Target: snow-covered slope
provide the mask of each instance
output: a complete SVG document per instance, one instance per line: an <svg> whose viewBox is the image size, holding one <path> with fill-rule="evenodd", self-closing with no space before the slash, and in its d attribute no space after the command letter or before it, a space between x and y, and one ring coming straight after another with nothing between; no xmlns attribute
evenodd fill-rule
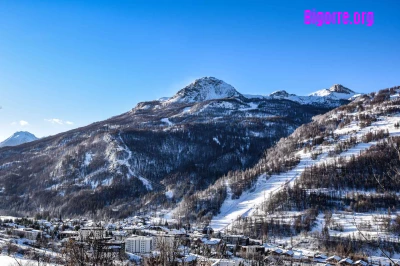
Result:
<svg viewBox="0 0 400 266"><path fill-rule="evenodd" d="M14 146L29 142L39 139L36 136L28 132L24 131L20 131L13 134L13 135L2 142L0 143L0 147L10 146Z"/></svg>
<svg viewBox="0 0 400 266"><path fill-rule="evenodd" d="M63 208L64 213L83 214L94 209L106 209L120 208L123 204L127 214L131 213L144 204L148 206L164 201L165 208L174 207L176 202L192 193L206 188L221 176L232 170L246 169L259 159L262 153L282 137L286 137L302 124L310 122L313 116L324 113L343 103L335 101L335 105L305 105L283 98L295 96L282 92L276 92L272 97L246 98L230 85L216 78L206 77L199 79L182 89L171 98L142 102L126 113L83 127L12 148L2 149L0 156L0 197L15 195L33 196L41 202L24 206L28 211L38 205L45 209ZM21 206L17 200L10 204L0 201L0 209L12 210ZM86 202L91 203L77 207L77 202ZM168 191L174 191L172 200L168 196ZM16 178L20 180L17 184L13 183ZM19 201L26 200L20 196ZM148 198L154 192L154 197ZM51 197L52 201L46 201Z"/></svg>
<svg viewBox="0 0 400 266"><path fill-rule="evenodd" d="M237 97L241 95L234 87L228 84L221 80L217 79L213 77L205 77L198 79L181 90L168 100L169 103L176 102L187 103L198 102L215 99L220 99L224 98Z"/></svg>
<svg viewBox="0 0 400 266"><path fill-rule="evenodd" d="M261 204L267 201L277 192L281 190L286 186L291 185L301 174L305 169L314 166L332 162L336 156L348 160L354 156L358 156L372 146L377 145L378 141L365 141L365 136L372 133L380 132L388 132L390 137L395 136L400 136L400 113L395 105L400 105L400 101L393 101L391 97L385 96L388 101L383 103L369 104L377 100L379 96L382 100L382 93L378 93L376 98L370 97L366 97L357 102L363 103L362 108L355 107L355 102L353 107L349 107L349 110L357 110L352 112L334 110L321 117L316 117L317 120L330 121L337 120L339 115L344 122L333 131L331 139L327 139L323 144L313 145L311 151L309 147L296 151L295 156L300 156L300 162L291 170L269 176L265 174L260 175L252 189L246 191L237 199L232 198L232 194L229 180L225 181L227 196L220 209L220 213L213 217L210 225L215 230L223 230L239 217L247 217L256 213ZM351 139L357 144L347 149L341 151L341 144ZM355 94L349 90L345 91L337 91L340 87L334 87L330 88L330 93L341 93L349 95ZM373 119L369 125L361 119ZM305 143L309 142L309 139L304 139ZM327 92L321 91L321 95ZM316 154L316 158L311 157ZM332 157L332 153L337 155ZM337 153L338 149L342 152Z"/></svg>

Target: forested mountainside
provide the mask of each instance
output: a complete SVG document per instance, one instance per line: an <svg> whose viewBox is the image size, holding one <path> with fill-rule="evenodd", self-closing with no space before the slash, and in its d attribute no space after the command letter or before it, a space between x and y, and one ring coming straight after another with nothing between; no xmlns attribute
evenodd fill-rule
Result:
<svg viewBox="0 0 400 266"><path fill-rule="evenodd" d="M182 199L207 188L228 172L252 167L259 159L265 150L270 147L282 137L286 137L302 124L309 122L313 116L324 113L349 101L344 99L354 96L354 92L345 91L345 97L338 97L334 87L322 96L306 96L290 99L294 95L282 96L245 96L236 91L233 87L220 80L207 77L195 81L170 98L140 103L130 111L121 115L77 129L13 147L4 147L0 149L0 210L5 213L32 214L45 211L71 215L91 214L113 216L125 216L152 210L156 208L173 206ZM236 194L240 195L240 191L251 183L238 186Z"/></svg>
<svg viewBox="0 0 400 266"><path fill-rule="evenodd" d="M291 234L295 231L312 230L318 216L324 211L352 211L357 212L394 210L400 207L398 195L400 176L400 87L394 87L377 92L360 96L347 105L341 106L322 115L314 116L313 121L297 128L290 136L283 138L274 146L268 149L255 165L244 170L230 171L206 189L187 196L175 210L176 215L190 221L201 221L209 224L216 230L232 230L259 238L275 225L273 220L283 223L283 227L275 232ZM246 223L251 223L258 219L263 221L255 230L254 226L241 226ZM273 214L289 212L290 219L286 217L279 220ZM396 216L391 221L395 223ZM292 228L297 224L297 229Z"/></svg>

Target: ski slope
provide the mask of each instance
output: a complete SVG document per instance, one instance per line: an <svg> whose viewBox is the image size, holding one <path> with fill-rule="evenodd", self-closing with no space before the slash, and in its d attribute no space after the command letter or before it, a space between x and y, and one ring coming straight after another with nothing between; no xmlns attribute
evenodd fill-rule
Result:
<svg viewBox="0 0 400 266"><path fill-rule="evenodd" d="M292 170L284 173L273 175L269 178L264 174L259 176L255 187L245 192L237 199L231 199L232 193L230 190L228 182L226 181L228 195L220 210L220 214L214 217L209 225L215 230L220 231L224 229L240 216L245 217L251 215L256 209L258 205L269 198L274 193L284 187L284 185L291 182L303 172L305 168L312 165L313 161L310 156L312 155L308 153L301 153L302 157L300 163Z"/></svg>
<svg viewBox="0 0 400 266"><path fill-rule="evenodd" d="M297 152L301 157L300 163L296 167L289 171L282 173L273 175L268 178L265 173L259 176L255 186L251 189L245 192L237 199L232 199L232 193L229 187L229 181L224 181L227 188L227 197L221 207L219 214L212 218L210 225L215 231L222 231L228 227L235 220L239 217L244 217L251 216L257 209L261 203L269 199L275 193L283 188L286 184L290 185L306 168L316 164L320 164L334 159L328 156L328 152L334 149L335 145L325 146L320 146L322 152L315 161L311 159L311 153L304 153L302 150ZM352 123L343 129L334 133L341 135L340 139L344 140L348 138L350 134L355 134L359 139L364 134L370 131L384 130L388 130L391 136L396 136L400 135L400 129L393 126L400 121L400 117L397 115L395 116L379 116L378 121L373 123L369 126L361 129ZM378 142L375 141L367 143L360 143L338 155L338 156L349 158L353 155L357 156L363 151L376 144Z"/></svg>

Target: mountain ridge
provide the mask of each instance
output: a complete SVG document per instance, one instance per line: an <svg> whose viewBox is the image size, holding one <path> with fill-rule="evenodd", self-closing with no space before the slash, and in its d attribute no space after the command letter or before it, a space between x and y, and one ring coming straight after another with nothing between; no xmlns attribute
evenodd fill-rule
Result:
<svg viewBox="0 0 400 266"><path fill-rule="evenodd" d="M212 77L203 77L196 80L179 91L171 97L163 97L157 100L166 104L173 103L190 103L227 98L250 99L284 99L296 102L302 104L320 105L325 104L336 107L342 104L340 101L345 100L349 100L355 96L361 95L347 88L340 84L335 84L328 89L323 89L312 93L306 96L299 96L295 94L289 93L285 90L281 90L275 91L267 95L259 95L243 94L235 89L233 86L219 79Z"/></svg>
<svg viewBox="0 0 400 266"><path fill-rule="evenodd" d="M181 90L173 100L156 100L139 103L128 112L79 128L14 147L4 147L0 149L0 187L4 188L0 194L0 210L17 211L27 214L34 214L39 210L76 215L89 214L94 210L109 216L126 216L136 212L144 204L150 209L157 206L171 207L177 202L200 189L205 189L218 178L231 171L250 167L258 160L265 150L303 124L310 121L313 116L322 114L341 104L348 102L333 100L331 105L319 104L303 104L284 98L271 97L259 98L247 98L238 92L231 86L221 81L208 78L192 83ZM1 199L13 197L11 204L1 203ZM165 191L173 191L173 197L166 197ZM124 210L116 213L112 209ZM53 199L50 203L47 198Z"/></svg>

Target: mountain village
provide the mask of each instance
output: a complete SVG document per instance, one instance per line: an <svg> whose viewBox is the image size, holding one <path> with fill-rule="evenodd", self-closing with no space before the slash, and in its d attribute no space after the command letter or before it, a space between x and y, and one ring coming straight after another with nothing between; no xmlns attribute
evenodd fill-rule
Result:
<svg viewBox="0 0 400 266"><path fill-rule="evenodd" d="M131 218L115 221L106 222L102 221L96 222L86 219L70 219L64 220L57 218L47 220L27 218L1 217L0 232L0 242L2 254L0 260L9 261L16 263L33 262L37 265L56 265L74 260L89 263L113 263L117 265L152 265L156 262L166 263L170 265L202 265L206 266L217 265L223 266L252 265L390 265L391 261L383 256L353 255L348 257L334 253L328 253L320 252L312 243L317 242L320 237L318 233L309 235L296 240L280 239L273 237L265 239L252 239L243 235L239 235L221 231L216 232L210 227L197 228L186 225L180 227L176 221L169 221L159 218L144 216ZM387 240L399 243L400 238Z"/></svg>

